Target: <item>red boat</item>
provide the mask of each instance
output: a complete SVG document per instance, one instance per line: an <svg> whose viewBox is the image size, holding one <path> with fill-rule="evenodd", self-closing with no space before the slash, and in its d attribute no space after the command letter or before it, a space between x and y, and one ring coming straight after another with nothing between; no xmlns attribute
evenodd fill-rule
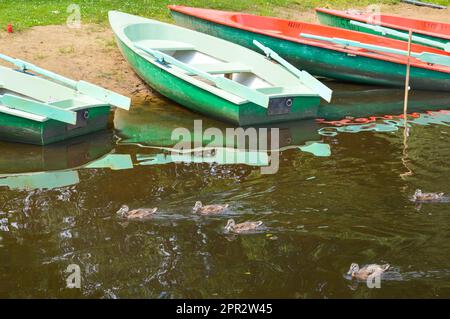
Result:
<svg viewBox="0 0 450 319"><path fill-rule="evenodd" d="M349 30L297 21L293 21L270 17L265 17L241 13L179 6L169 6L175 21L182 26L202 32L231 41L257 51L259 50L252 42L256 40L271 48L284 58L296 66L313 74L348 81L372 84L398 86L404 86L406 65L408 59L405 55L388 52L382 50L400 51L406 52L408 47L406 42ZM450 66L425 62L422 59L411 57L411 88L450 91ZM412 44L411 49L414 54L429 53L449 57L449 53L426 46ZM331 42L337 38L353 41L353 45L345 45ZM358 44L381 48L377 50L369 48L357 47ZM305 38L304 34L319 38L328 38L322 39Z"/></svg>
<svg viewBox="0 0 450 319"><path fill-rule="evenodd" d="M400 16L368 13L356 10L350 10L344 11L321 8L316 8L316 13L321 23L326 25L379 35L379 32L360 26L350 23L351 20L368 24L377 25L399 31L406 35L411 29L414 35L420 36L426 39L436 41L445 44L450 42L450 23L445 23L419 19L405 18ZM399 39L399 37L388 35L384 35L386 36Z"/></svg>

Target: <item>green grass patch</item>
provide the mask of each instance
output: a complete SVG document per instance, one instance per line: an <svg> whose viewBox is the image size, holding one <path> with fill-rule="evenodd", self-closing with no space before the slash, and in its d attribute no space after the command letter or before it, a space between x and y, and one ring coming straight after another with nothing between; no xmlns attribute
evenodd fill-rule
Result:
<svg viewBox="0 0 450 319"><path fill-rule="evenodd" d="M32 26L59 24L64 24L70 15L67 11L70 4L80 5L81 23L106 23L108 10L117 10L170 22L170 16L167 8L167 4L177 4L190 6L247 12L264 15L270 15L274 8L286 7L302 9L309 9L318 6L326 6L336 8L341 8L353 6L362 6L377 3L396 3L400 0L327 0L240 0L182 0L178 1L170 0L137 0L133 1L119 0L4 0L0 0L0 28L5 30L7 23L12 23L16 31L23 30ZM434 2L448 3L450 0L437 0Z"/></svg>

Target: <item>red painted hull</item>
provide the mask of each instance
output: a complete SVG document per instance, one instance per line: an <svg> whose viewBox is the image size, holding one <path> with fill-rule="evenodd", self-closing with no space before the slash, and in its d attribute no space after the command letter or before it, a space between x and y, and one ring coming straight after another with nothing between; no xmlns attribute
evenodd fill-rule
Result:
<svg viewBox="0 0 450 319"><path fill-rule="evenodd" d="M308 39L300 37L300 33L304 33L321 36L342 38L359 42L407 51L408 45L406 42L369 34L338 28L309 23L288 20L271 17L266 17L240 13L180 6L170 5L170 10L223 25L248 31L288 41L300 43L305 45L323 48L334 51L344 52L350 55L361 56L379 60L401 64L407 64L407 57L402 55L370 51L362 48L352 47L346 47L324 41ZM439 65L431 65L415 58L411 58L411 66L419 68L427 69L439 72L450 73L450 67ZM450 56L450 53L438 49L416 44L411 45L411 51L418 53L427 52Z"/></svg>
<svg viewBox="0 0 450 319"><path fill-rule="evenodd" d="M375 23L385 27L401 30L408 31L411 29L414 33L421 34L433 37L441 38L450 40L450 24L425 20L406 18L399 16L381 14L377 15L354 11L344 11L321 8L316 8L316 11L339 17L371 24Z"/></svg>

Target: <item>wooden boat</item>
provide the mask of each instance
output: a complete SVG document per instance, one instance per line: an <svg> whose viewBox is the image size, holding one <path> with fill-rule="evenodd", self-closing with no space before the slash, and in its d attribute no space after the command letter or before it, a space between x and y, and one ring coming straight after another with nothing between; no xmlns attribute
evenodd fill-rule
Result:
<svg viewBox="0 0 450 319"><path fill-rule="evenodd" d="M342 80L375 85L404 86L407 60L407 42L338 28L268 17L264 17L233 12L175 6L169 6L173 16L177 23L183 26L228 40L252 49L257 50L252 41L256 40L272 48L293 65L300 67L313 74ZM412 48L410 88L445 91L450 91L450 71L449 54L441 50L414 44Z"/></svg>
<svg viewBox="0 0 450 319"><path fill-rule="evenodd" d="M409 30L413 30L413 37L412 42L450 51L450 24L425 20L415 19L392 15L378 14L372 14L356 10L350 10L344 11L321 8L316 8L316 13L320 23L325 25L348 29L372 34L385 36L391 38L403 40L407 40Z"/></svg>
<svg viewBox="0 0 450 319"><path fill-rule="evenodd" d="M16 70L0 66L0 139L9 141L33 144L45 145L107 128L110 107L114 105L128 110L130 106L130 99L84 81L77 82L40 68L29 63L0 54L0 58L16 65L20 69ZM35 76L39 73L45 77Z"/></svg>
<svg viewBox="0 0 450 319"><path fill-rule="evenodd" d="M315 117L321 96L330 101L332 91L306 72L298 70L282 59L274 52L260 45L261 49L270 52L270 56L280 64L272 63L262 55L232 43L180 27L128 14L111 11L108 16L119 47L125 58L141 78L163 95L194 111L240 125L277 122Z"/></svg>

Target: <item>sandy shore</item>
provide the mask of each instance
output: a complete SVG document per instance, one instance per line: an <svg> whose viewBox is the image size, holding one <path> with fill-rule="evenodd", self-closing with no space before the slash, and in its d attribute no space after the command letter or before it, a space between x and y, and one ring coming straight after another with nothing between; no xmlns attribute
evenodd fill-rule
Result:
<svg viewBox="0 0 450 319"><path fill-rule="evenodd" d="M111 31L108 26L89 24L91 25L83 25L81 29L71 29L64 25L34 27L23 32L8 34L3 31L0 35L0 52L15 57L22 59L74 79L83 79L123 94L138 98L147 97L153 95L152 90L140 80L128 65L117 48ZM439 10L403 4L392 6L383 6L381 11L408 17L423 18L450 23L450 9ZM317 22L313 10L303 11L292 9L284 9L276 11L277 16L285 18L294 19L310 22Z"/></svg>

